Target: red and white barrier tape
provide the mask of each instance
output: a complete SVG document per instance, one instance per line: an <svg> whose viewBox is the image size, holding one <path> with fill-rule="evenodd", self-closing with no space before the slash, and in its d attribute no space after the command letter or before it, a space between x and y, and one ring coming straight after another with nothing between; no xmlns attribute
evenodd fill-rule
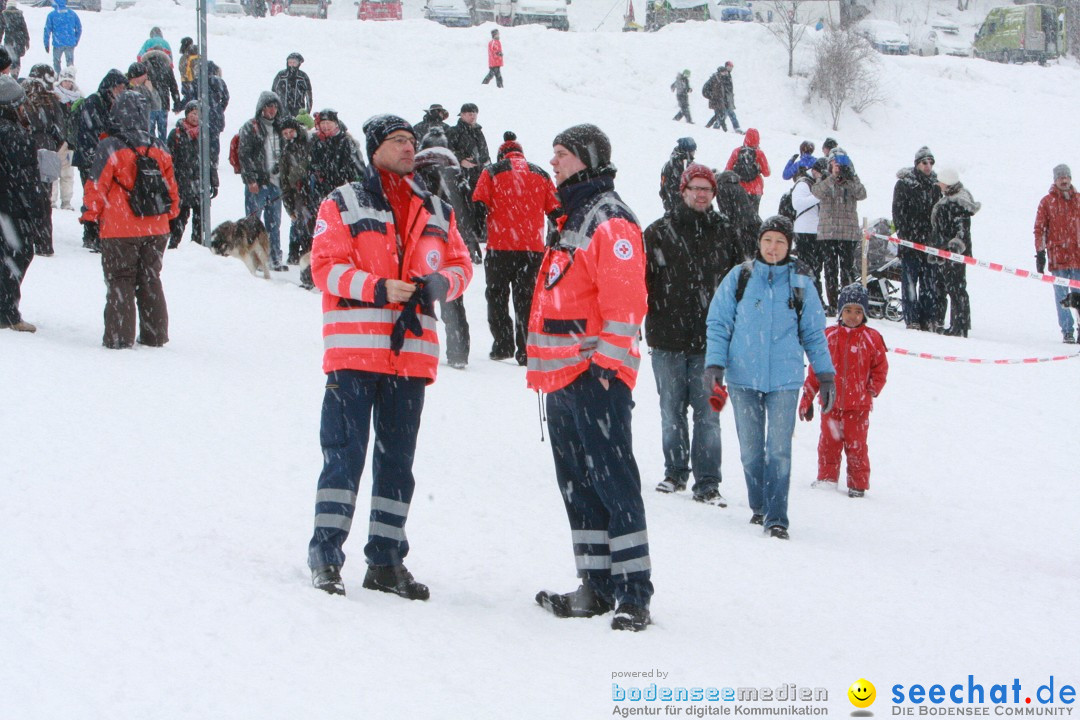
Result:
<svg viewBox="0 0 1080 720"><path fill-rule="evenodd" d="M1080 357L1080 353L1045 357L997 359L975 358L944 355L937 355L930 353L918 352L902 348L889 348L889 352L896 354L923 359L972 364L993 365L1034 364L1068 360Z"/></svg>
<svg viewBox="0 0 1080 720"><path fill-rule="evenodd" d="M885 235L874 234L870 236L886 240L895 244L915 249L922 252L956 262L1014 275L1020 277L1036 280L1041 282L1080 290L1080 281L1057 277L1049 274L1044 274L985 261L968 256Z"/></svg>

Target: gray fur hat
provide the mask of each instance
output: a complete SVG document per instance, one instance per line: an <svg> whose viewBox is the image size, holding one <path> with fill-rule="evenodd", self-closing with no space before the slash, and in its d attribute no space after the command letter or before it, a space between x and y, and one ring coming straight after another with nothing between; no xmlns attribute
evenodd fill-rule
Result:
<svg viewBox="0 0 1080 720"><path fill-rule="evenodd" d="M1067 177L1071 179L1071 171L1068 165L1063 163L1054 167L1053 172L1054 182L1063 177Z"/></svg>
<svg viewBox="0 0 1080 720"><path fill-rule="evenodd" d="M0 107L18 107L25 99L25 91L15 78L9 75L0 75Z"/></svg>

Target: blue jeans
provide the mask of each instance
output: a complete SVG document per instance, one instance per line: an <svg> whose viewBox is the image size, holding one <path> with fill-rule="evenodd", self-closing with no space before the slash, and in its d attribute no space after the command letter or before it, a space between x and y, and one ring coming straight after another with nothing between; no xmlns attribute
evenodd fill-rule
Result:
<svg viewBox="0 0 1080 720"><path fill-rule="evenodd" d="M314 533L309 545L309 566L314 569L327 565L344 565L345 556L342 547L350 531L369 440L371 420L374 414L375 437L371 504L366 555L372 565L400 565L410 549L404 529L415 485L412 469L425 392L426 382L423 378L408 378L369 372L344 370L328 373L322 409L320 435L324 464L317 486Z"/></svg>
<svg viewBox="0 0 1080 720"><path fill-rule="evenodd" d="M610 602L627 603L647 608L653 592L645 511L637 465L633 454L631 428L632 395L629 387L619 380L611 380L607 390L588 371L568 385L549 394L546 399L547 419L557 478L569 520L578 574L596 593Z"/></svg>
<svg viewBox="0 0 1080 720"><path fill-rule="evenodd" d="M61 71L61 57L63 56L66 61L65 66L70 67L74 62L74 46L62 47L54 45L52 49L53 59L53 67L58 78Z"/></svg>
<svg viewBox="0 0 1080 720"><path fill-rule="evenodd" d="M271 266L276 267L282 265L282 253L280 235L282 205L280 188L273 185L260 186L259 192L253 195L245 185L245 212L249 215L258 216L258 210L262 207L262 217L269 236Z"/></svg>
<svg viewBox="0 0 1080 720"><path fill-rule="evenodd" d="M721 481L721 436L719 414L711 409L702 379L705 365L705 355L675 351L653 349L651 354L653 371L660 400L665 477L685 483L693 469L694 480L693 493L700 494L717 488ZM691 442L687 417L687 408L693 408L693 438Z"/></svg>
<svg viewBox="0 0 1080 720"><path fill-rule="evenodd" d="M150 132L151 136L156 136L164 143L167 138L167 132L168 110L150 111Z"/></svg>
<svg viewBox="0 0 1080 720"><path fill-rule="evenodd" d="M739 124L736 116L733 109L727 107L722 113L722 117L725 116L729 118L732 124L732 126L735 130L739 130Z"/></svg>
<svg viewBox="0 0 1080 720"><path fill-rule="evenodd" d="M764 515L765 529L775 526L788 527L787 505L790 482L791 452L799 390L782 390L765 393L747 388L729 385L729 394L734 412L742 462L748 493L748 500L753 513Z"/></svg>
<svg viewBox="0 0 1080 720"><path fill-rule="evenodd" d="M1072 309L1061 307L1060 301L1064 299L1069 292L1079 292L1065 286L1053 285L1054 296L1059 325L1063 335L1074 334L1075 326ZM1080 281L1080 268L1051 270L1050 273L1057 277Z"/></svg>

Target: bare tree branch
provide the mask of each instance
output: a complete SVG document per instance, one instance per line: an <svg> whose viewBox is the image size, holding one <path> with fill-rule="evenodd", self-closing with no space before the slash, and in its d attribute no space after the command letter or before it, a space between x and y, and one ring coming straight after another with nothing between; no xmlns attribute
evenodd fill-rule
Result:
<svg viewBox="0 0 1080 720"><path fill-rule="evenodd" d="M774 12L774 20L766 25L766 29L784 45L788 53L788 77L793 77L793 60L795 49L801 41L808 27L799 16L800 9L806 4L803 0L775 0L769 4Z"/></svg>
<svg viewBox="0 0 1080 720"><path fill-rule="evenodd" d="M849 107L858 113L883 100L880 94L877 71L879 61L868 41L851 30L830 29L818 43L815 53L815 62L810 85L811 99L818 98L824 99L830 110L833 130L839 130L839 120L844 108Z"/></svg>

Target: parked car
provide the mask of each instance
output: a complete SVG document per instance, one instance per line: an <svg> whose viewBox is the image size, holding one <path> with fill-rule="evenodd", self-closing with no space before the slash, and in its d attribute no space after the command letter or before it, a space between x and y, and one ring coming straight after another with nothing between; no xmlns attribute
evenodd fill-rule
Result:
<svg viewBox="0 0 1080 720"><path fill-rule="evenodd" d="M753 20L753 13L748 0L718 0L719 18L722 21L742 21L749 22Z"/></svg>
<svg viewBox="0 0 1080 720"><path fill-rule="evenodd" d="M99 12L102 10L102 5L101 0L69 0L67 7L74 10L81 10ZM46 8L50 8L54 6L52 0L36 0L30 3L31 7Z"/></svg>
<svg viewBox="0 0 1080 720"><path fill-rule="evenodd" d="M426 0L423 11L424 17L449 27L467 27L473 25L473 14L466 0Z"/></svg>
<svg viewBox="0 0 1080 720"><path fill-rule="evenodd" d="M1035 60L1041 64L1050 58L1055 58L1064 54L1066 44L1063 23L1054 7L1040 3L992 8L974 38L973 53L975 57L1006 63Z"/></svg>
<svg viewBox="0 0 1080 720"><path fill-rule="evenodd" d="M971 45L961 38L958 25L947 22L937 22L930 25L923 25L912 34L911 45L912 52L921 56L933 56L942 54L951 56L966 57L971 55Z"/></svg>
<svg viewBox="0 0 1080 720"><path fill-rule="evenodd" d="M909 55L910 47L909 39L897 23L891 21L870 19L864 19L857 24L857 32L868 40L875 50L884 54L901 55Z"/></svg>
<svg viewBox="0 0 1080 720"><path fill-rule="evenodd" d="M245 16L247 13L243 6L237 2L217 2L212 7L211 14L218 16L228 17L233 16Z"/></svg>
<svg viewBox="0 0 1080 720"><path fill-rule="evenodd" d="M288 0L285 9L285 13L292 16L309 17L321 19L327 18L328 12L328 6L332 0Z"/></svg>
<svg viewBox="0 0 1080 720"><path fill-rule="evenodd" d="M474 19L478 24L491 19L502 25L514 26L528 24L538 24L564 31L569 30L569 26L567 10L570 0L476 0L473 6Z"/></svg>
<svg viewBox="0 0 1080 720"><path fill-rule="evenodd" d="M401 0L360 0L354 3L358 8L357 16L359 20L385 21L402 19L402 4Z"/></svg>

